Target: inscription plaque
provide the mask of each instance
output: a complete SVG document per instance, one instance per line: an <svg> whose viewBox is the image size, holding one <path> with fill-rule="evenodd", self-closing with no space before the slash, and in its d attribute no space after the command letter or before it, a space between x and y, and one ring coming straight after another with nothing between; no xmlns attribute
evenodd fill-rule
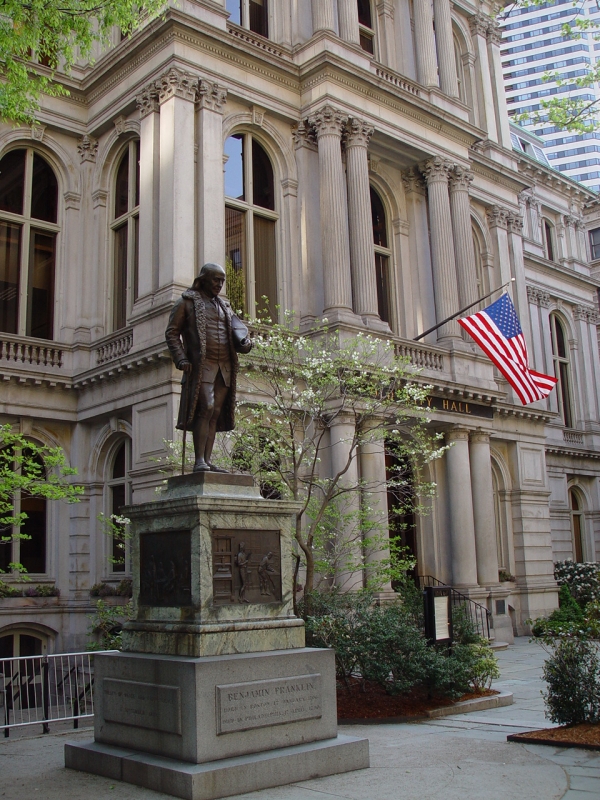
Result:
<svg viewBox="0 0 600 800"><path fill-rule="evenodd" d="M181 707L179 687L145 683L109 678L103 678L103 697L104 717L106 721L181 735Z"/></svg>
<svg viewBox="0 0 600 800"><path fill-rule="evenodd" d="M321 675L317 673L290 677L216 686L217 728L217 735L311 719L320 718L322 713Z"/></svg>
<svg viewBox="0 0 600 800"><path fill-rule="evenodd" d="M233 604L248 604L281 602L281 557L280 534L279 530L226 530L214 529L212 533L213 567L213 601L214 605Z"/></svg>
<svg viewBox="0 0 600 800"><path fill-rule="evenodd" d="M192 602L191 597L191 537L189 531L170 531L161 533L143 533L140 537L140 588L139 601L140 605L171 607L191 606Z"/></svg>

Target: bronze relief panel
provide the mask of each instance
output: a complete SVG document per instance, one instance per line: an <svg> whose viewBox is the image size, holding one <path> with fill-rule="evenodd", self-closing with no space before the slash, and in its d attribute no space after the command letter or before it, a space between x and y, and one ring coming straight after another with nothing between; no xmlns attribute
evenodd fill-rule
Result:
<svg viewBox="0 0 600 800"><path fill-rule="evenodd" d="M272 603L281 602L282 597L281 580L281 550L279 530L222 530L214 529L212 533L213 573L213 601L214 605Z"/></svg>

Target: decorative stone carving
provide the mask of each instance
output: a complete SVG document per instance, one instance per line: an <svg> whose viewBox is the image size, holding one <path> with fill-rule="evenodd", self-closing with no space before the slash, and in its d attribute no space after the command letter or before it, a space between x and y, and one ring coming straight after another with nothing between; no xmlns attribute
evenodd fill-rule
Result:
<svg viewBox="0 0 600 800"><path fill-rule="evenodd" d="M499 46L501 44L502 36L502 29L499 23L494 19L490 19L487 31L487 40L490 44Z"/></svg>
<svg viewBox="0 0 600 800"><path fill-rule="evenodd" d="M486 214L490 227L500 227L507 230L508 223L508 219L511 214L509 210L496 205L495 205L486 211Z"/></svg>
<svg viewBox="0 0 600 800"><path fill-rule="evenodd" d="M420 165L420 168L424 175L427 183L429 185L435 182L442 182L447 183L453 166L450 162L436 155L435 157Z"/></svg>
<svg viewBox="0 0 600 800"><path fill-rule="evenodd" d="M472 35L487 36L488 29L490 25L491 19L487 15L479 13L472 16L469 20L469 27Z"/></svg>
<svg viewBox="0 0 600 800"><path fill-rule="evenodd" d="M474 178L473 174L471 170L461 165L454 165L449 175L450 185L451 189L469 191L471 183L473 182Z"/></svg>
<svg viewBox="0 0 600 800"><path fill-rule="evenodd" d="M136 97L136 104L142 119L151 113L157 112L159 108L158 97L158 90L156 84L152 83L145 87Z"/></svg>
<svg viewBox="0 0 600 800"><path fill-rule="evenodd" d="M39 142L43 142L44 134L46 129L46 125L34 124L31 127L31 138Z"/></svg>
<svg viewBox="0 0 600 800"><path fill-rule="evenodd" d="M376 8L378 15L384 15L388 17L393 21L394 17L395 9L395 2L392 0L379 0L376 6Z"/></svg>
<svg viewBox="0 0 600 800"><path fill-rule="evenodd" d="M126 117L122 115L117 116L113 121L117 135L121 135L125 129Z"/></svg>
<svg viewBox="0 0 600 800"><path fill-rule="evenodd" d="M252 120L253 124L262 127L264 122L266 110L258 106L252 106Z"/></svg>
<svg viewBox="0 0 600 800"><path fill-rule="evenodd" d="M173 97L179 97L193 102L195 100L198 87L198 80L194 75L176 67L172 67L156 81L156 88L158 92L158 97L161 104Z"/></svg>
<svg viewBox="0 0 600 800"><path fill-rule="evenodd" d="M417 168L410 168L401 174L401 178L405 192L408 193L417 192L423 194L425 190L425 184L423 176Z"/></svg>
<svg viewBox="0 0 600 800"><path fill-rule="evenodd" d="M563 224L568 227L576 228L580 223L581 225L581 220L575 216L571 215L563 215Z"/></svg>
<svg viewBox="0 0 600 800"><path fill-rule="evenodd" d="M575 320L582 321L591 324L597 324L598 320L598 313L595 308L578 304L573 309L573 316Z"/></svg>
<svg viewBox="0 0 600 800"><path fill-rule="evenodd" d="M346 147L359 146L367 148L371 137L374 132L374 128L370 124L363 120L353 117L349 117L344 129L343 142Z"/></svg>
<svg viewBox="0 0 600 800"><path fill-rule="evenodd" d="M308 118L308 124L315 129L317 140L322 136L331 135L341 136L343 129L347 122L348 118L343 112L327 104Z"/></svg>
<svg viewBox="0 0 600 800"><path fill-rule="evenodd" d="M302 119L298 124L292 127L292 135L295 147L309 146L316 149L317 142L315 130Z"/></svg>
<svg viewBox="0 0 600 800"><path fill-rule="evenodd" d="M523 234L523 230L524 224L522 215L518 214L510 214L507 219L507 225L509 232L521 235Z"/></svg>
<svg viewBox="0 0 600 800"><path fill-rule="evenodd" d="M98 151L98 141L86 134L79 140L77 147L82 162L95 162Z"/></svg>
<svg viewBox="0 0 600 800"><path fill-rule="evenodd" d="M227 96L227 90L221 87L217 84L200 78L197 85L196 100L199 107L222 113Z"/></svg>

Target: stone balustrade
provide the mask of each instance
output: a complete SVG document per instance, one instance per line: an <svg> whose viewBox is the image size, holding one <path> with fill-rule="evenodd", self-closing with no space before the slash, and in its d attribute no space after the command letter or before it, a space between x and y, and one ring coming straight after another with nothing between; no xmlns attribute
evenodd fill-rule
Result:
<svg viewBox="0 0 600 800"><path fill-rule="evenodd" d="M129 329L124 331L122 330L113 335L107 340L103 340L99 345L95 347L96 353L96 364L101 365L122 357L128 354L131 349L133 342L133 331Z"/></svg>
<svg viewBox="0 0 600 800"><path fill-rule="evenodd" d="M63 367L63 350L55 345L24 337L11 337L3 333L0 342L0 360L4 361L48 367Z"/></svg>

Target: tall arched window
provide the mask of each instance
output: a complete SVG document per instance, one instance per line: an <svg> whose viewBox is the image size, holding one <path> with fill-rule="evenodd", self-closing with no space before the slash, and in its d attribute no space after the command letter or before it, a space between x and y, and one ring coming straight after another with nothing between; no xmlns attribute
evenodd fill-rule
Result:
<svg viewBox="0 0 600 800"><path fill-rule="evenodd" d="M115 184L112 228L114 241L113 288L113 318L112 323L113 331L126 327L128 314L138 295L139 229L139 139L129 143L120 160L115 179Z"/></svg>
<svg viewBox="0 0 600 800"><path fill-rule="evenodd" d="M268 38L268 0L226 0L226 8L230 15L229 20L233 23L244 27L262 36Z"/></svg>
<svg viewBox="0 0 600 800"><path fill-rule="evenodd" d="M459 94L459 98L463 103L467 104L467 87L465 77L465 70L463 62L463 56L461 47L457 37L454 33L453 38L454 51L456 70Z"/></svg>
<svg viewBox="0 0 600 800"><path fill-rule="evenodd" d="M0 161L0 331L52 340L54 333L54 288L57 235L59 231L58 223L58 183L53 171L45 159L31 148L11 150Z"/></svg>
<svg viewBox="0 0 600 800"><path fill-rule="evenodd" d="M257 311L261 314L266 311L272 320L277 321L278 293L276 271L276 226L278 218L275 206L274 173L269 157L258 141L249 134L239 133L229 137L225 143L225 191L226 199L225 218L227 293L233 308L251 316ZM268 306L264 304L263 297L268 298Z"/></svg>
<svg viewBox="0 0 600 800"><path fill-rule="evenodd" d="M5 658L31 657L45 654L47 647L47 642L38 632L30 631L12 630L5 632L0 631L0 659Z"/></svg>
<svg viewBox="0 0 600 800"><path fill-rule="evenodd" d="M43 498L30 496L19 490L15 493L13 506L15 516L21 513L26 514L26 518L20 527L13 525L4 536L12 536L11 541L4 544L0 547L0 569L10 572L10 564L22 564L28 573L39 574L47 573L47 500ZM32 466L31 474L37 479L45 480L45 466L39 457L31 458Z"/></svg>
<svg viewBox="0 0 600 800"><path fill-rule="evenodd" d="M573 427L573 419L571 393L570 364L567 340L562 322L555 313L550 315L551 341L555 374L558 379L557 391L559 410L565 426L569 428Z"/></svg>
<svg viewBox="0 0 600 800"><path fill-rule="evenodd" d="M545 254L547 259L551 261L555 261L555 248L553 227L548 220L544 219L543 222L544 242Z"/></svg>
<svg viewBox="0 0 600 800"><path fill-rule="evenodd" d="M109 513L120 516L122 507L131 504L131 482L130 478L131 462L131 441L127 438L120 445L116 451L112 460L109 474L110 476L107 482L109 495L108 499ZM129 553L125 536L116 536L112 538L110 557L111 571L117 573L129 572Z"/></svg>
<svg viewBox="0 0 600 800"><path fill-rule="evenodd" d="M583 506L577 492L573 489L568 490L570 511L573 554L574 561L580 563L584 561L584 525Z"/></svg>
<svg viewBox="0 0 600 800"><path fill-rule="evenodd" d="M391 250L389 246L385 211L383 203L375 190L371 187L370 191L374 247L375 251L375 263L378 305L378 312L381 320L390 323L391 319L390 296L391 292L390 277Z"/></svg>
<svg viewBox="0 0 600 800"><path fill-rule="evenodd" d="M359 39L362 49L370 54L374 55L374 44L375 34L373 22L373 18L371 4L371 0L357 0L359 25Z"/></svg>

